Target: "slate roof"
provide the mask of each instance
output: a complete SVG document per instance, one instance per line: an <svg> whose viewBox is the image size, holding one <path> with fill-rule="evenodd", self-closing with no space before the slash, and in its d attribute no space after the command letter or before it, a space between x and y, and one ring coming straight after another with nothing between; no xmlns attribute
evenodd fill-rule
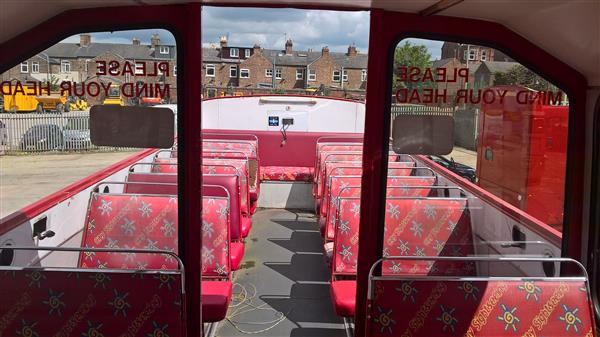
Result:
<svg viewBox="0 0 600 337"><path fill-rule="evenodd" d="M432 68L440 68L449 63L453 61L451 60L454 60L454 58L443 58L445 59L436 60L432 62Z"/></svg>
<svg viewBox="0 0 600 337"><path fill-rule="evenodd" d="M93 58L108 52L113 53L127 59L142 59L146 60L163 59L176 59L176 47L172 45L160 45L156 48L146 45L121 44L109 43L92 43L86 47L81 47L79 43L59 43L43 51L53 58L59 59L66 58ZM161 46L169 48L169 54L162 54L158 51Z"/></svg>
<svg viewBox="0 0 600 337"><path fill-rule="evenodd" d="M509 62L487 61L483 61L479 67L485 67L492 73L500 72L502 73L506 72L516 65L520 64L516 62Z"/></svg>

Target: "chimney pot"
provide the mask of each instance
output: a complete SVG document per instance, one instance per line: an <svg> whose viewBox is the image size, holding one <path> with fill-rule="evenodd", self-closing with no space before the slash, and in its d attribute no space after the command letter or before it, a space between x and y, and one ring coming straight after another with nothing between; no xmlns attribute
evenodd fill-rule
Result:
<svg viewBox="0 0 600 337"><path fill-rule="evenodd" d="M293 50L292 48L293 44L291 39L288 39L285 44L285 51L286 55L291 55L293 54Z"/></svg>
<svg viewBox="0 0 600 337"><path fill-rule="evenodd" d="M326 46L322 48L322 56L328 56L329 54L329 50L328 46Z"/></svg>
<svg viewBox="0 0 600 337"><path fill-rule="evenodd" d="M350 56L355 56L357 55L357 51L356 46L352 45L351 44L348 48L348 52L347 55Z"/></svg>
<svg viewBox="0 0 600 337"><path fill-rule="evenodd" d="M220 46L221 48L226 47L227 47L227 36L221 36L220 39Z"/></svg>
<svg viewBox="0 0 600 337"><path fill-rule="evenodd" d="M80 34L80 47L88 47L91 43L91 35L89 34Z"/></svg>
<svg viewBox="0 0 600 337"><path fill-rule="evenodd" d="M140 39L136 37L135 36L132 40L132 44L138 46L141 44Z"/></svg>
<svg viewBox="0 0 600 337"><path fill-rule="evenodd" d="M155 33L156 34L152 34L151 39L151 46L152 48L156 48L159 44L160 46L160 39L159 35Z"/></svg>
<svg viewBox="0 0 600 337"><path fill-rule="evenodd" d="M254 44L253 48L253 52L255 53L259 53L261 49L259 44Z"/></svg>

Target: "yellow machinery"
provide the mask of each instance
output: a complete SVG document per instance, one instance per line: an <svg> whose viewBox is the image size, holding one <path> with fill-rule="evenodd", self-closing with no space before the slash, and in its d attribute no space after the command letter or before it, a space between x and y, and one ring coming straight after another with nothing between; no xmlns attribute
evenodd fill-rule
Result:
<svg viewBox="0 0 600 337"><path fill-rule="evenodd" d="M89 109L89 105L85 100L80 98L81 97L73 97L69 104L71 112L76 110L81 111Z"/></svg>
<svg viewBox="0 0 600 337"><path fill-rule="evenodd" d="M6 112L30 112L37 111L38 109L39 102L36 98L36 96L29 95L25 95L19 92L20 93L14 93L11 95L7 94L3 95L3 110ZM11 89L3 88L2 92L11 92Z"/></svg>
<svg viewBox="0 0 600 337"><path fill-rule="evenodd" d="M106 97L103 103L103 104L108 105L119 105L123 106L125 105L125 101L122 96L121 93L119 85L113 84L111 84Z"/></svg>
<svg viewBox="0 0 600 337"><path fill-rule="evenodd" d="M61 113L70 111L70 104L68 101L68 97L63 95L57 94L53 94L47 95L36 96L37 101L41 103L43 111L55 111Z"/></svg>

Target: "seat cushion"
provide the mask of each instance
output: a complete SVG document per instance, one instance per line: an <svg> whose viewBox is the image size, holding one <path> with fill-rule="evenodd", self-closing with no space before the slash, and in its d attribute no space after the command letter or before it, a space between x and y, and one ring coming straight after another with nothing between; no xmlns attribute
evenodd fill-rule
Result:
<svg viewBox="0 0 600 337"><path fill-rule="evenodd" d="M230 245L231 270L238 270L240 266L243 259L245 250L245 246L243 242L231 242Z"/></svg>
<svg viewBox="0 0 600 337"><path fill-rule="evenodd" d="M243 238L247 237L251 229L252 223L251 219L248 217L242 217L241 228L241 234Z"/></svg>
<svg viewBox="0 0 600 337"><path fill-rule="evenodd" d="M356 280L339 280L337 281L331 281L330 289L331 299L334 306L335 311L338 316L347 317L353 317L355 312L355 308L356 284Z"/></svg>
<svg viewBox="0 0 600 337"><path fill-rule="evenodd" d="M257 203L258 202L255 201L251 202L250 214L254 214L256 211L257 207Z"/></svg>
<svg viewBox="0 0 600 337"><path fill-rule="evenodd" d="M258 200L258 190L256 189L252 190L251 188L250 193L250 199L253 203L254 202Z"/></svg>
<svg viewBox="0 0 600 337"><path fill-rule="evenodd" d="M309 182L313 180L314 173L314 169L311 167L304 167L282 166L265 166L261 168L261 181L296 181Z"/></svg>
<svg viewBox="0 0 600 337"><path fill-rule="evenodd" d="M226 317L227 311L232 295L232 283L229 281L207 281L203 280L201 286L202 318L204 322L217 322L222 320Z"/></svg>

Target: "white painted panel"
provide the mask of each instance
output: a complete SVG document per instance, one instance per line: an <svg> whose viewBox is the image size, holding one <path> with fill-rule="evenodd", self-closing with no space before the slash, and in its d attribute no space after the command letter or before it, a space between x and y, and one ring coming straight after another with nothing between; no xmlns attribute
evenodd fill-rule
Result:
<svg viewBox="0 0 600 337"><path fill-rule="evenodd" d="M287 131L358 133L362 133L364 129L364 121L365 107L364 103L345 100L297 96L254 96L250 97L227 97L202 101L202 127L206 129L226 129L235 130L278 131L281 127L281 116L294 116L294 124ZM268 115L280 116L280 127L269 127Z"/></svg>

